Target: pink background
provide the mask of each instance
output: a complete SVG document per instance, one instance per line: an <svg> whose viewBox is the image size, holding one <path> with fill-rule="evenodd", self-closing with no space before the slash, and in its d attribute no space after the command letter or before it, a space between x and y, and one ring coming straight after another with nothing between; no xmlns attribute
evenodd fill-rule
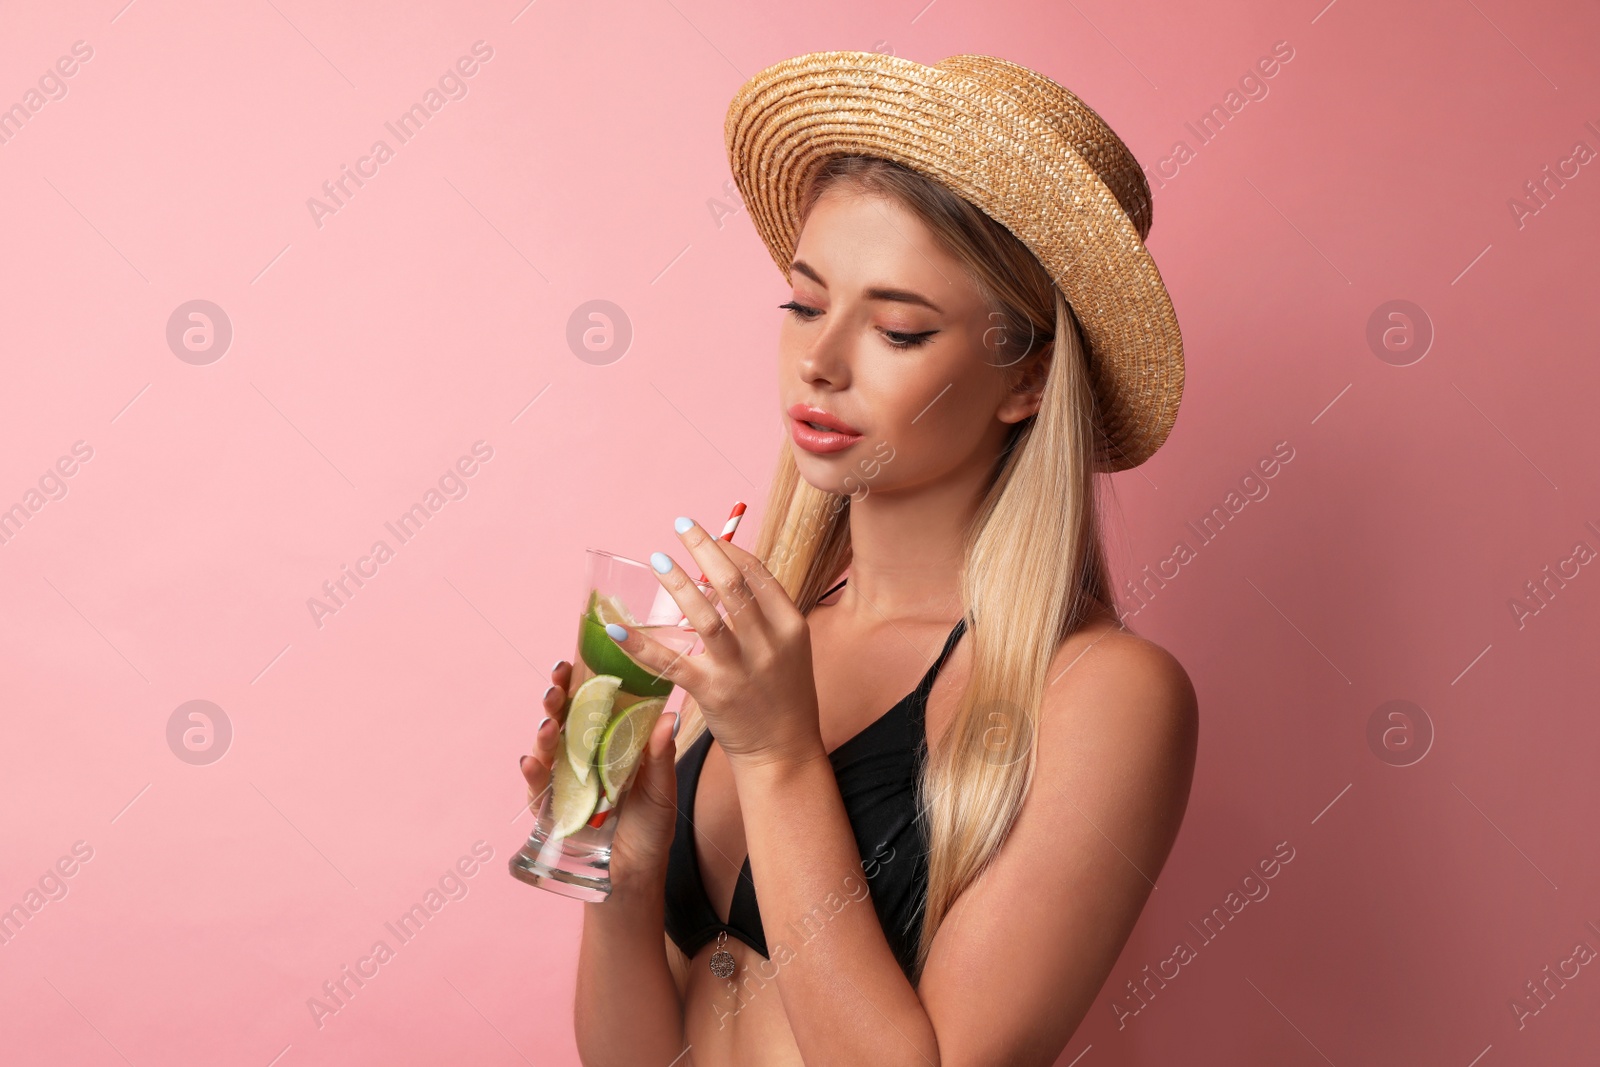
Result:
<svg viewBox="0 0 1600 1067"><path fill-rule="evenodd" d="M1102 113L1158 181L1151 243L1186 333L1189 385L1174 435L1150 464L1117 476L1112 539L1120 580L1161 564L1181 538L1196 553L1129 621L1184 662L1200 691L1203 741L1189 815L1158 890L1063 1063L1564 1064L1591 1057L1600 1033L1600 973L1586 965L1520 1025L1511 1005L1527 983L1600 940L1600 861L1594 847L1598 572L1585 565L1520 625L1510 605L1545 568L1600 547L1594 418L1596 163L1534 202L1523 186L1600 138L1593 6L1298 4L817 4L755 8L739 3L327 5L288 0L226 6L115 1L10 6L0 33L0 105L18 101L81 39L94 53L0 150L4 218L0 507L46 496L0 549L2 907L23 901L62 857L73 876L0 950L1 1060L34 1064L576 1064L569 1011L582 905L514 883L504 865L529 828L515 757L529 746L548 666L571 650L581 548L672 549L675 514L716 523L745 498L752 540L776 450L774 338L787 290L727 186L723 111L745 76L805 50L874 47L928 63L957 52L997 53L1055 76ZM479 440L493 451L464 487L320 628L306 605ZM306 1004L466 855L465 890L319 1028ZM214 363L180 361L165 338L174 309L200 298L223 308L234 338ZM168 746L167 721L191 699L219 705L233 728L223 759L194 766ZM424 129L401 146L384 129L480 39L494 51ZM566 341L569 317L596 298L619 305L634 330L628 350L582 361ZM1368 321L1389 300L1413 301L1435 335L1423 359L1368 346ZM1293 51L1215 137L1202 145L1189 127L1283 41ZM305 204L382 137L396 153L320 228ZM1282 841L1294 856L1209 944L1193 929ZM1412 701L1411 737L1433 734L1425 756L1409 765L1404 730L1372 744L1368 724L1388 700ZM1128 988L1183 938L1197 953L1142 1009ZM1209 544L1187 524L1231 503L1237 512ZM59 483L44 475L81 440L93 455ZM1269 480L1249 476L1281 441L1293 457Z"/></svg>

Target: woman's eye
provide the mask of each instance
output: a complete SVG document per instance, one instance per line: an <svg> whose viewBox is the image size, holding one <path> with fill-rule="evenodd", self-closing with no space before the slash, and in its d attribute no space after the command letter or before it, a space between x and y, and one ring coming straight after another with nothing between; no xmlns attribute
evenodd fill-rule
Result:
<svg viewBox="0 0 1600 1067"><path fill-rule="evenodd" d="M903 348L914 348L926 344L933 335L939 331L934 330L915 334L909 334L892 331L885 331L885 335L892 347Z"/></svg>
<svg viewBox="0 0 1600 1067"><path fill-rule="evenodd" d="M919 333L908 333L884 330L883 334L891 347L906 349L919 347L927 343L938 330L932 330ZM819 309L802 304L795 299L777 306L792 312L800 321L810 322L822 313Z"/></svg>
<svg viewBox="0 0 1600 1067"><path fill-rule="evenodd" d="M789 310L803 321L809 321L816 315L821 313L818 309L800 304L796 301L792 301L778 305L779 308Z"/></svg>

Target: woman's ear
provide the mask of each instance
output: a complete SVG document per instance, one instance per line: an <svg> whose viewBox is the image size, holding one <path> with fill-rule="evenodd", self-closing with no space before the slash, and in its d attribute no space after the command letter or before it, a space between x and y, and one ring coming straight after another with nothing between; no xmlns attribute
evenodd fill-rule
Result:
<svg viewBox="0 0 1600 1067"><path fill-rule="evenodd" d="M1046 343L1032 355L1024 360L1016 381L998 409L997 416L1002 422L1015 423L1036 414L1041 406L1043 393L1053 358L1054 343Z"/></svg>

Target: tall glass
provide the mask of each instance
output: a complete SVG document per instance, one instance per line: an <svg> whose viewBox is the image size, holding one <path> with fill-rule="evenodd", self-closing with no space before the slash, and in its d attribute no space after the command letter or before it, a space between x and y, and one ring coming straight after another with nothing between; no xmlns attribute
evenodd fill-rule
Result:
<svg viewBox="0 0 1600 1067"><path fill-rule="evenodd" d="M680 628L681 610L647 564L596 549L587 550L583 606L579 612L577 648L549 787L542 793L535 823L526 844L509 860L510 873L523 882L587 902L605 901L611 890L609 867L617 816L631 786L644 746L660 714L681 709L683 694L629 656L603 629L611 621L643 632L678 654L691 655L702 648L698 633L686 623ZM700 590L716 603L712 587L700 583Z"/></svg>

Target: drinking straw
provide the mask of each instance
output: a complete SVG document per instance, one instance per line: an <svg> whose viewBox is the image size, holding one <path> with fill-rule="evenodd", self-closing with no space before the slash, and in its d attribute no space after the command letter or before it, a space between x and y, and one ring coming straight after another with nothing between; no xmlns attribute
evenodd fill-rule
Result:
<svg viewBox="0 0 1600 1067"><path fill-rule="evenodd" d="M746 505L743 501L735 503L719 537L719 540L731 542L740 520L746 509ZM680 628L686 625L688 621L686 616L682 616L677 624ZM703 583L707 580L703 570L696 582Z"/></svg>
<svg viewBox="0 0 1600 1067"><path fill-rule="evenodd" d="M720 540L731 542L746 507L744 502L736 502L727 520L719 537ZM702 583L706 581L706 577L702 571L697 580Z"/></svg>

